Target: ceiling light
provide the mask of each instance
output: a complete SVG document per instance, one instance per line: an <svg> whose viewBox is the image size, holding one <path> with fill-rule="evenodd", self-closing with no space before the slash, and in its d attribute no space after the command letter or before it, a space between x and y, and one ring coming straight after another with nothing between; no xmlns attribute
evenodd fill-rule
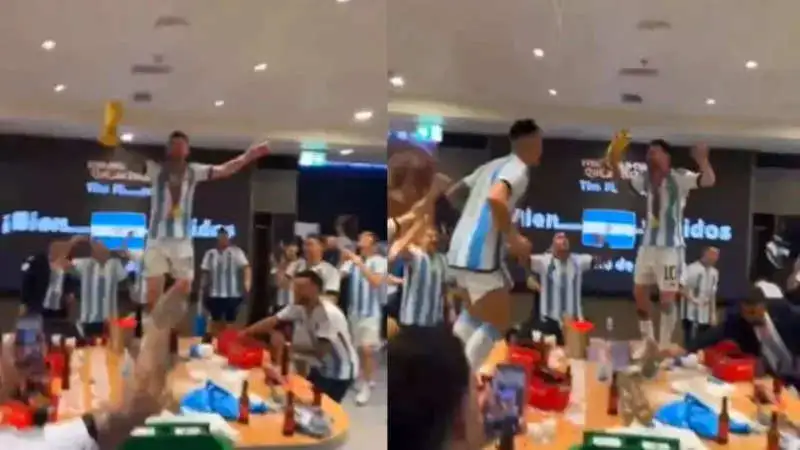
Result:
<svg viewBox="0 0 800 450"><path fill-rule="evenodd" d="M554 89L549 89L548 93L549 93L550 96L557 96L558 94L558 92Z"/></svg>
<svg viewBox="0 0 800 450"><path fill-rule="evenodd" d="M746 62L745 67L748 69L752 70L758 68L758 62L757 62L753 60L750 60Z"/></svg>
<svg viewBox="0 0 800 450"><path fill-rule="evenodd" d="M714 105L716 104L716 100L712 98L708 98L707 100L706 98L706 105Z"/></svg>
<svg viewBox="0 0 800 450"><path fill-rule="evenodd" d="M214 106L217 107L219 107L224 106L225 102L222 100L218 100L214 102Z"/></svg>
<svg viewBox="0 0 800 450"><path fill-rule="evenodd" d="M533 50L533 53L534 57L539 58L543 58L544 56L545 55L543 50L539 48L537 48Z"/></svg>
<svg viewBox="0 0 800 450"><path fill-rule="evenodd" d="M361 122L370 120L373 116L373 112L370 110L359 110L361 111L357 111L354 115L354 119Z"/></svg>
<svg viewBox="0 0 800 450"><path fill-rule="evenodd" d="M351 0L336 0L337 3L346 3L350 1Z"/></svg>
<svg viewBox="0 0 800 450"><path fill-rule="evenodd" d="M53 87L54 91L58 93L64 91L66 88L67 87L63 84L58 84Z"/></svg>
<svg viewBox="0 0 800 450"><path fill-rule="evenodd" d="M345 156L354 153L354 150L352 149L342 149L340 152L340 154Z"/></svg>
<svg viewBox="0 0 800 450"><path fill-rule="evenodd" d="M253 70L256 72L261 72L266 71L268 66L267 63L260 63L256 65L255 65Z"/></svg>
<svg viewBox="0 0 800 450"><path fill-rule="evenodd" d="M129 143L133 141L134 137L135 136L131 133L125 133L120 136L121 141L124 142Z"/></svg>
<svg viewBox="0 0 800 450"><path fill-rule="evenodd" d="M390 77L389 81L392 86L398 88L402 87L405 85L405 81L403 77L398 75L395 75Z"/></svg>
<svg viewBox="0 0 800 450"><path fill-rule="evenodd" d="M46 40L41 44L41 48L47 51L49 51L53 50L56 46L56 45L55 41L51 40Z"/></svg>

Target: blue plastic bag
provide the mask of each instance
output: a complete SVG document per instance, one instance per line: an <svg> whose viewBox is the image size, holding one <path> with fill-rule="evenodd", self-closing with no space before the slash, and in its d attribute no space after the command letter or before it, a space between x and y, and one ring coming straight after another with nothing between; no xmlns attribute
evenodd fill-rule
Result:
<svg viewBox="0 0 800 450"><path fill-rule="evenodd" d="M702 438L709 439L716 439L718 428L718 414L700 399L690 394L686 394L683 400L666 404L657 410L654 418L661 423L679 428L688 429L694 432ZM748 424L731 420L729 426L730 432L736 434L747 434L753 431Z"/></svg>
<svg viewBox="0 0 800 450"><path fill-rule="evenodd" d="M187 409L197 412L218 414L227 420L236 420L239 416L239 399L229 391L211 381L208 381L204 387L189 392L182 398L180 403L181 409ZM250 405L250 414L263 414L269 412L267 405L262 401L255 402L251 400Z"/></svg>

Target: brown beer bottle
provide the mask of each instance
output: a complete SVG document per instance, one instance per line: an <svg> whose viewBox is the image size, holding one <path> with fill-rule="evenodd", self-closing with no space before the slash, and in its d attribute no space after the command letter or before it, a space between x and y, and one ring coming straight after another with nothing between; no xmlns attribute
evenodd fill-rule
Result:
<svg viewBox="0 0 800 450"><path fill-rule="evenodd" d="M242 389L239 400L239 412L238 423L243 424L249 424L250 410L249 387L249 383L246 379L243 383Z"/></svg>
<svg viewBox="0 0 800 450"><path fill-rule="evenodd" d="M614 372L612 376L611 385L610 383L609 391L607 409L607 414L611 416L615 416L618 414L619 396L618 377L618 373Z"/></svg>
<svg viewBox="0 0 800 450"><path fill-rule="evenodd" d="M503 427L503 430L498 442L497 450L515 450L515 438L514 431L512 427Z"/></svg>
<svg viewBox="0 0 800 450"><path fill-rule="evenodd" d="M780 450L780 434L778 424L778 412L772 412L770 426L767 433L767 443L766 450Z"/></svg>
<svg viewBox="0 0 800 450"><path fill-rule="evenodd" d="M175 355L178 353L179 340L177 331L173 329L170 334L169 345L169 350L170 354Z"/></svg>
<svg viewBox="0 0 800 450"><path fill-rule="evenodd" d="M281 375L285 377L289 375L289 363L291 355L291 342L286 342L283 349L283 353L281 356Z"/></svg>
<svg viewBox="0 0 800 450"><path fill-rule="evenodd" d="M66 344L66 338L62 336L59 343L60 351L63 357L64 362L61 375L62 381L62 390L70 390L71 366L71 351Z"/></svg>
<svg viewBox="0 0 800 450"><path fill-rule="evenodd" d="M724 397L722 400L722 406L721 411L719 415L718 420L717 442L720 444L726 444L729 442L730 420L728 409L728 397Z"/></svg>
<svg viewBox="0 0 800 450"><path fill-rule="evenodd" d="M564 377L565 375L565 384L572 386L572 380L571 367L572 366L568 365L565 372Z"/></svg>
<svg viewBox="0 0 800 450"><path fill-rule="evenodd" d="M295 414L294 403L295 399L295 395L293 391L287 391L286 403L284 413L284 420L282 432L283 435L288 437L294 435L296 429Z"/></svg>
<svg viewBox="0 0 800 450"><path fill-rule="evenodd" d="M313 406L318 408L321 407L322 399L322 392L318 387L317 385L312 385L313 395Z"/></svg>
<svg viewBox="0 0 800 450"><path fill-rule="evenodd" d="M780 398L783 388L783 383L781 379L777 377L772 377L772 387L774 399L776 404L780 403Z"/></svg>

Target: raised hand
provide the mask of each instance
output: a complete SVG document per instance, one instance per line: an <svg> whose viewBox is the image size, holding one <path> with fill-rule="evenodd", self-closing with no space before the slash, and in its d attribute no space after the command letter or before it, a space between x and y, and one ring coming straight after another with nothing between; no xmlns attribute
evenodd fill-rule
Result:
<svg viewBox="0 0 800 450"><path fill-rule="evenodd" d="M707 163L709 159L709 155L710 151L708 146L704 144L699 144L692 148L691 153L692 157L698 165L701 165Z"/></svg>

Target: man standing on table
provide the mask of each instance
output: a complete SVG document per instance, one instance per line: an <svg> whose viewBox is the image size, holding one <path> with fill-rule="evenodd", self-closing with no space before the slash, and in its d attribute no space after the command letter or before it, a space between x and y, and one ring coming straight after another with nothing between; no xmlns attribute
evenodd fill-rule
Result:
<svg viewBox="0 0 800 450"><path fill-rule="evenodd" d="M352 338L359 351L361 366L358 390L355 400L358 405L365 405L369 400L374 382L373 378L375 370L375 355L381 344L380 332L381 326L381 308L386 303L388 262L386 258L377 252L377 236L369 231L360 233L358 244L360 255L344 247L340 251L343 262L341 273L349 275L349 303L348 314Z"/></svg>
<svg viewBox="0 0 800 450"><path fill-rule="evenodd" d="M166 150L166 160L161 163L148 160L146 174L152 182L150 221L146 246L143 257L147 289L147 309L152 309L164 290L165 275L169 274L176 280L172 288L186 297L190 294L194 273L194 249L192 243L192 212L195 189L198 182L227 178L242 170L246 165L268 154L269 150L265 143L250 148L242 154L220 165L211 165L187 162L190 151L188 135L179 131L174 131L170 136Z"/></svg>
<svg viewBox="0 0 800 450"><path fill-rule="evenodd" d="M582 299L582 289L583 273L590 270L595 259L592 255L571 253L569 239L561 232L554 235L550 253L531 255L531 271L538 275L540 280L539 313L539 321L538 328L544 335L555 335L558 345L564 345L564 338L562 328L565 319L570 320L583 320Z"/></svg>
<svg viewBox="0 0 800 450"><path fill-rule="evenodd" d="M719 250L714 247L709 247L704 250L701 258L688 266L684 275L682 314L684 342L691 342L696 335L704 333L707 329L716 324L717 315L716 304L719 273L715 266L719 256Z"/></svg>
<svg viewBox="0 0 800 450"><path fill-rule="evenodd" d="M667 356L676 357L710 348L720 342L727 340L737 343L741 351L761 358L767 373L800 390L800 323L800 309L784 300L782 291L775 283L760 281L754 284L746 298L739 303L738 307L730 309L723 321L702 333L688 343L685 350L678 347L672 347L664 352Z"/></svg>
<svg viewBox="0 0 800 450"><path fill-rule="evenodd" d="M322 297L324 286L322 278L313 270L306 270L296 274L293 281L295 302L280 311L275 315L262 320L246 328L243 333L250 335L269 333L282 322L290 322L310 335L311 341L309 346L303 346L296 342L293 348L294 354L315 358L319 363L312 368L307 379L337 403L341 402L358 374L358 358L356 350L351 341L347 319L336 304Z"/></svg>
<svg viewBox="0 0 800 450"><path fill-rule="evenodd" d="M236 321L239 309L246 294L250 292L252 280L250 265L243 250L237 246L230 243L230 237L225 227L219 227L217 234L217 247L207 251L201 263L202 277L201 284L207 294L205 306L212 318L211 333L216 335L226 326L230 326Z"/></svg>
<svg viewBox="0 0 800 450"><path fill-rule="evenodd" d="M635 263L634 282L634 295L640 320L640 329L643 339L650 343L655 341L654 327L650 317L651 287L656 286L659 291L659 301L662 308L658 344L663 347L669 346L677 320L676 297L680 289L680 271L684 262L684 208L691 190L703 187L712 187L715 183L715 173L709 161L709 149L702 144L691 151L700 172L672 168L672 148L666 141L659 139L651 142L647 151L647 171L636 174L630 179L630 185L635 192L647 199L647 216L644 235L639 246ZM609 162L615 179L622 179L619 162Z"/></svg>

